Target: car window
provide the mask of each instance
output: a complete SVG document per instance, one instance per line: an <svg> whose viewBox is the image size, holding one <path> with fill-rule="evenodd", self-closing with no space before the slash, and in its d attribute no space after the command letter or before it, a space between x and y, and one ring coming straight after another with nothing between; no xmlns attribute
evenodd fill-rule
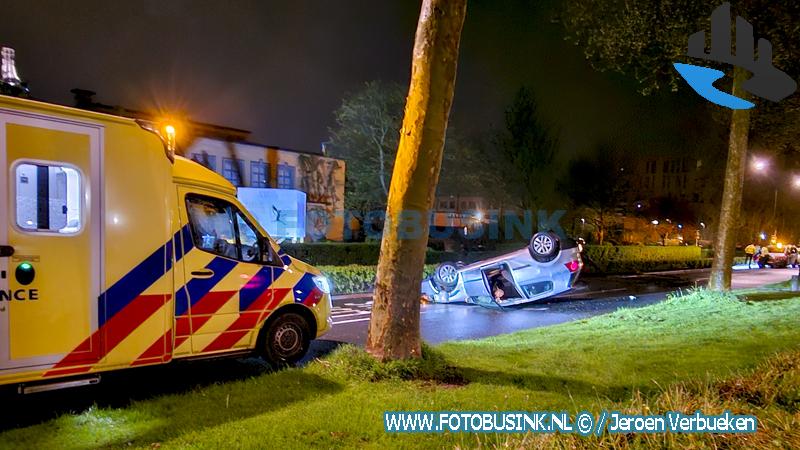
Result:
<svg viewBox="0 0 800 450"><path fill-rule="evenodd" d="M233 216L233 208L229 203L222 200L208 197L192 196L187 196L186 203L195 246L208 252L234 259L240 259Z"/></svg>
<svg viewBox="0 0 800 450"><path fill-rule="evenodd" d="M246 262L258 262L260 254L258 234L246 221L240 212L236 212L238 232L241 248L242 260Z"/></svg>
<svg viewBox="0 0 800 450"><path fill-rule="evenodd" d="M186 196L187 210L195 246L204 251L245 262L282 266L283 264L278 254L272 247L268 238L263 237L238 208L230 203L221 199L193 194Z"/></svg>

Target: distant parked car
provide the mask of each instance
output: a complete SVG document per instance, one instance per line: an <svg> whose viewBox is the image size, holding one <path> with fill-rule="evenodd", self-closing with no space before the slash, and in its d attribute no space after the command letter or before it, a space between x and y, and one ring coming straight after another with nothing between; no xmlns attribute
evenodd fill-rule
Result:
<svg viewBox="0 0 800 450"><path fill-rule="evenodd" d="M527 247L507 254L466 265L461 263L446 262L439 265L435 270L432 276L424 280L421 287L422 295L431 302L440 303L462 302L478 304L494 303L501 306L507 306L536 301L562 293L571 289L578 277L583 265L581 257L582 245L571 239L561 239L553 232L539 232L532 237Z"/></svg>

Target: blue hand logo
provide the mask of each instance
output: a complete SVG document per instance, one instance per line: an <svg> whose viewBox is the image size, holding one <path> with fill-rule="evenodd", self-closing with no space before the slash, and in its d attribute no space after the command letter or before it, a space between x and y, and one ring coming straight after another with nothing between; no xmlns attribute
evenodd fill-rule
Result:
<svg viewBox="0 0 800 450"><path fill-rule="evenodd" d="M736 16L736 55L732 55L730 3L724 3L711 14L711 48L709 52L705 52L705 31L700 31L689 36L687 56L738 66L752 72L753 76L742 84L743 88L754 95L775 102L782 100L795 92L797 85L793 79L772 65L772 44L764 39L758 39L758 59L755 59L753 29L751 24L741 17ZM713 83L725 76L723 72L715 69L683 63L673 63L675 69L699 95L713 103L732 109L751 109L755 104L717 89Z"/></svg>

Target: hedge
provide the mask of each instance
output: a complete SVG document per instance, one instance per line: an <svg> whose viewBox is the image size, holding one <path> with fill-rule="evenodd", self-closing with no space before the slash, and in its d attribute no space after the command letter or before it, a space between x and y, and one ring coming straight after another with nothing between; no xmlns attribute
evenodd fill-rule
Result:
<svg viewBox="0 0 800 450"><path fill-rule="evenodd" d="M326 242L320 243L298 244L286 243L281 244L281 248L289 255L314 265L377 265L380 252L380 242L367 242L347 243ZM482 254L465 255L454 252L435 251L428 249L426 256L426 263L434 264L446 261L452 261L465 260L465 256L473 256L481 259Z"/></svg>
<svg viewBox="0 0 800 450"><path fill-rule="evenodd" d="M689 246L587 246L584 251L585 261L584 273L602 273L609 274L632 273L662 270L688 269L710 267L712 259L704 257L701 247Z"/></svg>
<svg viewBox="0 0 800 450"><path fill-rule="evenodd" d="M368 265L346 265L344 266L320 266L318 267L328 278L332 282L333 286L334 295L364 292L370 292L374 285L376 273L376 266ZM424 265L423 277L428 277L436 266L435 264Z"/></svg>

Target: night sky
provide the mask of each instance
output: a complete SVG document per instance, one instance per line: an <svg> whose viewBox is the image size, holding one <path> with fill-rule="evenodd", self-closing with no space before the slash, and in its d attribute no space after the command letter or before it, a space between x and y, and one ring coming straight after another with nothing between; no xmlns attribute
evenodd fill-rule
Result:
<svg viewBox="0 0 800 450"><path fill-rule="evenodd" d="M412 0L345 0L241 1L169 0L123 1L93 0L56 1L7 2L0 17L0 43L17 49L18 70L36 98L72 105L70 89L77 87L98 91L97 101L141 109L184 112L194 119L254 131L253 140L271 145L317 151L334 121L332 114L346 92L357 90L364 82L379 79L408 83L410 56L420 2ZM564 41L562 28L551 21L557 2L470 0L463 33L456 96L450 122L459 129L477 133L502 124L502 113L520 86L526 83L540 99L543 117L561 133L561 157L580 152L601 141L614 141L633 148L658 149L673 132L674 111L687 93L666 93L654 98L642 98L631 81L615 75L595 72L584 60L580 49Z"/></svg>

